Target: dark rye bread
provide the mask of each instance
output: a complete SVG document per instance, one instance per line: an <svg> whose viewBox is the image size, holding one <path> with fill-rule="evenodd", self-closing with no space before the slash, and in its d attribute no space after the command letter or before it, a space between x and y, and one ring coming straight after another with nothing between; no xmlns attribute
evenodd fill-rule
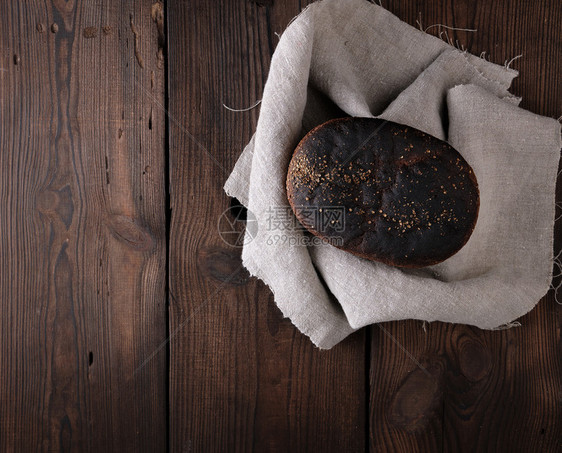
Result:
<svg viewBox="0 0 562 453"><path fill-rule="evenodd" d="M438 263L450 257L463 247L475 227L479 206L479 193L476 179L472 169L459 153L447 143L411 127L373 118L342 118L328 121L309 132L298 145L289 164L287 179L287 195L291 206L301 224L312 233L357 256L400 267L417 268Z"/></svg>

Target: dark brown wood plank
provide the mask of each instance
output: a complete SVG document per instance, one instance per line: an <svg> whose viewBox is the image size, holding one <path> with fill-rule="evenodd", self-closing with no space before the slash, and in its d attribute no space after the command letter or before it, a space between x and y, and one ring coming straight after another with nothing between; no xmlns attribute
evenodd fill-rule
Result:
<svg viewBox="0 0 562 453"><path fill-rule="evenodd" d="M381 329L373 327L370 380L370 451L399 451L558 451L562 440L562 407L560 396L562 376L560 325L562 311L550 292L532 312L520 320L522 327L504 331L485 331L467 326L432 323L424 333L418 321L384 323ZM418 2L402 0L382 3L399 17L414 26L419 19L424 29L437 23L460 28L478 29L474 32L448 30L449 38L478 56L486 50L486 59L501 64L520 54L524 55L510 64L521 73L513 84L512 93L524 97L521 106L536 113L556 118L560 115L562 96L562 69L559 63L562 55L561 32L562 8L559 2L549 0L527 3L505 0L495 2L443 0L438 2ZM560 249L562 237L559 224L555 234L556 250ZM427 31L438 35L438 27L433 27Z"/></svg>
<svg viewBox="0 0 562 453"><path fill-rule="evenodd" d="M158 105L164 102L164 71L158 55L158 30L151 16L152 1L50 1L0 2L0 129L0 451L154 451L166 449L166 356L157 356L134 375L135 370L166 336L165 301L165 259L166 255L164 161L165 119Z"/></svg>
<svg viewBox="0 0 562 453"><path fill-rule="evenodd" d="M172 208L170 247L170 283L171 287L170 328L173 335L170 346L170 414L172 451L261 451L276 452L299 451L364 451L366 436L364 334L358 333L328 352L320 352L280 314L268 289L261 283L249 278L240 266L240 251L222 242L217 231L217 220L230 203L222 189L226 177L255 129L260 108L241 113L229 112L222 104L239 109L253 105L261 96L273 50L278 41L275 32L282 32L289 20L299 12L299 2L182 1L168 0L169 61L170 133Z"/></svg>

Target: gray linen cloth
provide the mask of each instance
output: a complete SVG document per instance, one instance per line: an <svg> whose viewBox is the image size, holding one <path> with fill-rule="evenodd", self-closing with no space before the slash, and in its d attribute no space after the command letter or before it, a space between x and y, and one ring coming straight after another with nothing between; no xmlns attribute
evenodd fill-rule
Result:
<svg viewBox="0 0 562 453"><path fill-rule="evenodd" d="M325 0L314 3L296 17L284 32L274 54L263 96L257 128L225 185L225 192L241 201L257 218L257 234L243 245L242 262L249 272L268 284L282 313L320 348L329 349L359 327L383 321L409 319L463 323L489 329L508 323L528 312L548 290L552 279L556 176L561 146L560 125L557 121L518 108L519 100L507 91L517 72L461 51L439 39L406 24L386 10L364 0ZM481 194L479 218L470 240L457 254L437 265L418 270L404 270L365 260L326 244L305 245L303 232L295 228L272 231L272 226L286 224L285 219L276 219L288 205L285 188L288 163L295 147L309 129L329 119L346 115L387 119L417 128L447 141L461 153L475 171Z"/></svg>

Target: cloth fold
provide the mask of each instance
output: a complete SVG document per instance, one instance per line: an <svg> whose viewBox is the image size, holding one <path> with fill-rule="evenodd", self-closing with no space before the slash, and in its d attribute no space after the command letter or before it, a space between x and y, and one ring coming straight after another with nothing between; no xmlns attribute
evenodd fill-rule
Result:
<svg viewBox="0 0 562 453"><path fill-rule="evenodd" d="M257 217L258 234L244 245L242 256L244 267L271 287L281 312L320 348L329 349L359 327L378 322L402 319L436 320L468 324L489 329L512 321L531 310L548 289L552 278L555 187L561 142L559 122L518 108L519 100L507 91L517 72L456 49L441 40L405 24L383 8L363 0L323 0L312 4L291 22L283 34L273 56L263 95L257 129L225 184L226 193L238 199ZM313 243L295 224L285 193L286 170L294 148L307 131L329 119L348 115L381 118L415 127L451 143L473 167L480 187L481 205L477 225L468 243L456 255L437 265L419 270L404 270L361 259L329 245Z"/></svg>

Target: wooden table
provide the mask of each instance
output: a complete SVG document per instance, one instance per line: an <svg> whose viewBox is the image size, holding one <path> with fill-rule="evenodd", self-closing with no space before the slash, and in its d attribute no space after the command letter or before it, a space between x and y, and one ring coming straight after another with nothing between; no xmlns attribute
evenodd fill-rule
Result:
<svg viewBox="0 0 562 453"><path fill-rule="evenodd" d="M420 321L386 323L361 330L330 351L320 352L280 314L268 289L240 268L240 250L223 244L216 230L217 218L231 203L220 187L256 126L260 108L239 112L228 111L252 106L261 96L278 35L307 2L292 0L220 1L168 0L163 4L148 0L17 0L0 2L1 63L0 68L0 451L126 451L387 452L488 451L554 452L561 447L562 413L561 309L552 291L521 321L522 327L497 332L459 325L431 323L424 332ZM559 1L384 1L383 5L410 24L425 28L437 23L479 31L448 30L448 37L473 52L501 64L522 53L511 65L521 72L511 91L523 98L522 107L546 116L559 117L562 104L562 6ZM560 251L562 235L558 224L555 248ZM439 26L427 30L438 35Z"/></svg>

